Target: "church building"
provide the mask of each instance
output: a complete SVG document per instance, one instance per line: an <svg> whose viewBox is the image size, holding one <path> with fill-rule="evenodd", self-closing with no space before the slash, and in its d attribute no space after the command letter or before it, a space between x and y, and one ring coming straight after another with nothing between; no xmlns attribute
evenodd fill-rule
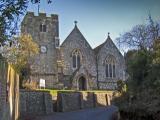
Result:
<svg viewBox="0 0 160 120"><path fill-rule="evenodd" d="M49 17L44 13L40 13L36 17L33 12L27 12L21 24L21 33L30 34L35 42L39 45L40 49L40 53L34 57L34 61L31 65L31 71L30 80L38 83L39 85L41 79L45 80L45 84L46 88L59 89L63 89L86 90L92 90L103 89L112 90L116 89L118 80L125 80L125 61L123 56L113 42L108 33L108 37L103 41L105 42L93 49L89 44L83 35L80 31L77 25L77 22L75 22L75 26L71 32L60 46L59 31L59 24L58 15L53 14Z"/></svg>

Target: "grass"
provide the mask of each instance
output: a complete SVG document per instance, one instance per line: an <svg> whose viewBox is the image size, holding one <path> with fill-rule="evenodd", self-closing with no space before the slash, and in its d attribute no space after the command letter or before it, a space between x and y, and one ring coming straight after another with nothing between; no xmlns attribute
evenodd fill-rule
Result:
<svg viewBox="0 0 160 120"><path fill-rule="evenodd" d="M48 92L53 96L57 96L57 93L60 92L76 92L73 90L58 90L46 89L38 89L38 91L44 91Z"/></svg>
<svg viewBox="0 0 160 120"><path fill-rule="evenodd" d="M69 92L88 92L101 93L105 93L103 92L107 93L105 92L110 93L114 92L115 91L107 90L90 90L84 91L70 90L60 90L46 89L39 89L36 91L44 91L48 92L53 96L57 96L57 93L60 92L66 92L64 93Z"/></svg>

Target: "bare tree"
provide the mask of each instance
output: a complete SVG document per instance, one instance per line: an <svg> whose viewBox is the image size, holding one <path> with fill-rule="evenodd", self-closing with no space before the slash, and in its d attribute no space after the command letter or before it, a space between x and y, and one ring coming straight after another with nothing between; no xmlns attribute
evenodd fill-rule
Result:
<svg viewBox="0 0 160 120"><path fill-rule="evenodd" d="M150 15L149 16L149 24L145 24L139 25L134 26L130 31L125 33L118 38L117 39L118 42L121 46L123 43L123 47L131 48L142 49L151 49L153 45L153 41L158 38L160 30L160 24L157 23L153 21Z"/></svg>

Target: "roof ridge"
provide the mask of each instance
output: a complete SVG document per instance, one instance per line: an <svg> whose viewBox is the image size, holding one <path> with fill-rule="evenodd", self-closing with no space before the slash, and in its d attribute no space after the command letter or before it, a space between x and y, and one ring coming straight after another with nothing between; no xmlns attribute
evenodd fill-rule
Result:
<svg viewBox="0 0 160 120"><path fill-rule="evenodd" d="M98 53L103 46L105 45L108 40L111 40L113 42L111 38L110 37L110 33L108 31L108 36L106 40L104 42L93 49L95 53L95 54L99 54Z"/></svg>
<svg viewBox="0 0 160 120"><path fill-rule="evenodd" d="M75 21L75 25L71 32L70 33L66 38L61 45L62 47L63 45L66 41L74 32L79 34L82 38L83 39L84 39L92 50L93 50L91 46L86 39L79 29L77 25L77 21Z"/></svg>

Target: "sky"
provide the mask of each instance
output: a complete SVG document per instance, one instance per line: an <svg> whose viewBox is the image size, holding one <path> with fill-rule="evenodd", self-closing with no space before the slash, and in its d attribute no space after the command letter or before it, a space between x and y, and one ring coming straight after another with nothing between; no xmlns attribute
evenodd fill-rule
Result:
<svg viewBox="0 0 160 120"><path fill-rule="evenodd" d="M48 5L46 1L48 0L41 0L40 7L40 12L45 12L48 16L51 14L58 14L59 16L59 35L61 43L62 43L72 30L74 27L74 20L78 21L77 25L81 32L84 36L91 46L93 48L94 48L102 43L107 39L108 33L109 32L110 32L110 36L115 43L116 43L116 38L121 34L128 31L134 26L138 24L143 24L147 23L148 16L149 12L154 20L160 20L160 0L52 0L52 3ZM36 12L35 13L36 16L38 13L38 9L37 5L31 4L29 4L28 11Z"/></svg>

